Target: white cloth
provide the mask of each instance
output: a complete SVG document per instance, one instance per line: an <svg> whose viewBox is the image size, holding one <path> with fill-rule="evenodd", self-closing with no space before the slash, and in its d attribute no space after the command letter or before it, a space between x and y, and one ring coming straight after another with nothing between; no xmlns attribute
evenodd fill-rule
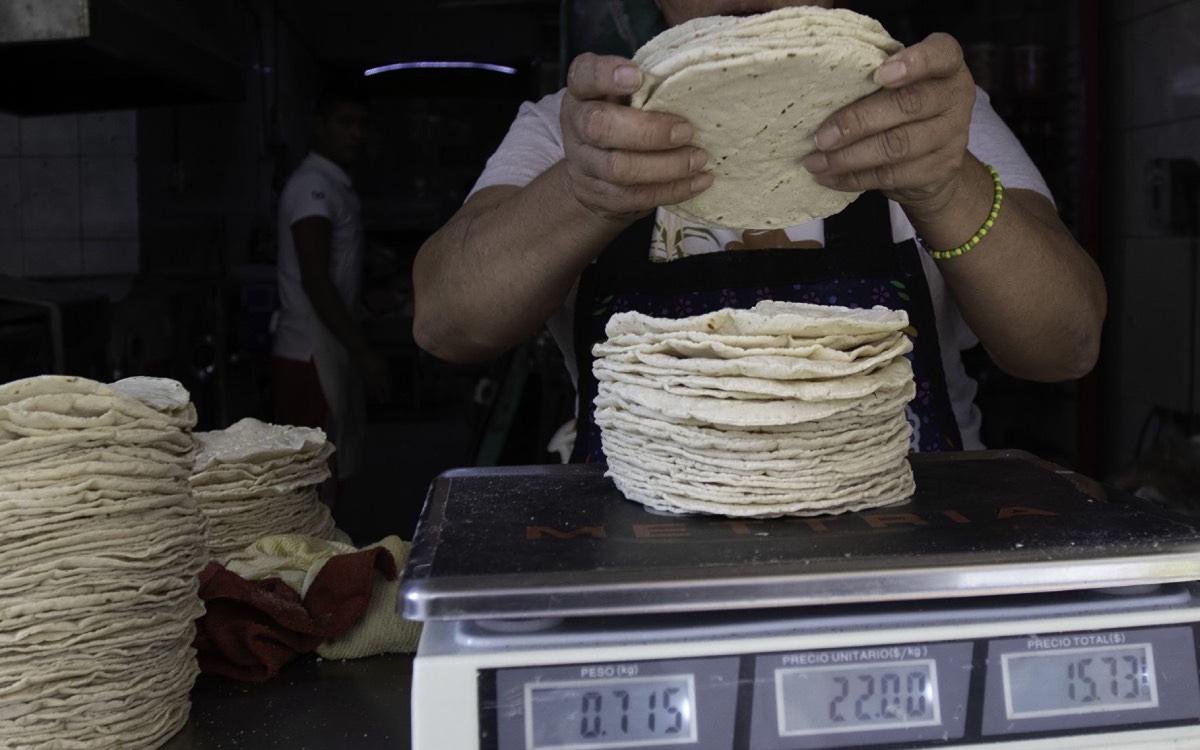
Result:
<svg viewBox="0 0 1200 750"><path fill-rule="evenodd" d="M280 309L277 317L273 351L276 356L315 364L321 387L332 417L332 424L327 426L338 452L338 474L343 478L355 474L361 466L366 425L365 408L365 391L361 376L353 367L347 350L318 318L305 292L291 229L294 224L306 218L323 217L331 222L329 277L352 315L357 307L362 281L364 256L361 205L348 174L334 162L316 153L310 153L288 180L279 203L278 232L280 245L277 271Z"/></svg>
<svg viewBox="0 0 1200 750"><path fill-rule="evenodd" d="M303 598L327 562L335 556L354 553L359 550L349 544L296 534L266 536L229 558L224 565L231 571L248 580L279 578ZM354 659L385 653L415 653L421 631L421 624L404 620L396 610L400 585L400 575L389 581L376 570L370 601L362 618L349 630L336 638L322 642L317 648L318 656L329 659ZM363 550L381 546L391 554L398 570L403 570L412 545L396 536L388 536Z"/></svg>
<svg viewBox="0 0 1200 750"><path fill-rule="evenodd" d="M537 101L524 103L502 144L489 160L471 193L496 185L524 186L565 157L559 116L563 90ZM983 448L980 438L981 415L974 402L978 385L965 373L961 353L977 345L979 341L964 320L932 258L922 252L922 261L932 297L950 399L967 450ZM997 168L1008 188L1032 190L1052 199L1046 182L1017 139L994 110L986 93L979 89L970 130L969 150L980 160ZM740 232L690 223L695 232L679 232L686 237L680 245L670 248L648 241L650 256L665 261L702 252L721 251L729 242L741 239ZM566 360L572 379L577 381L573 321L577 289L572 289L564 304L547 323ZM901 208L894 202L890 204L894 242L900 243L913 238L916 232ZM825 240L822 220L786 229L789 240ZM678 217L660 209L656 223L685 226Z"/></svg>
<svg viewBox="0 0 1200 750"><path fill-rule="evenodd" d="M336 468L339 480L355 475L361 470L365 456L366 426L366 390L362 375L355 367L346 348L318 321L314 321L313 358L322 391L333 422L327 429L337 450Z"/></svg>

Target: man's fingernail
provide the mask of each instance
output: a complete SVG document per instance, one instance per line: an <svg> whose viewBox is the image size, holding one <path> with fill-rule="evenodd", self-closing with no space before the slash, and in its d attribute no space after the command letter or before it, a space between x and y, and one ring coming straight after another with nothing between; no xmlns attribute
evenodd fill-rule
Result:
<svg viewBox="0 0 1200 750"><path fill-rule="evenodd" d="M670 134L671 143L675 145L681 145L690 142L694 135L694 129L690 124L680 123L672 127Z"/></svg>
<svg viewBox="0 0 1200 750"><path fill-rule="evenodd" d="M875 74L875 82L880 85L885 86L896 83L901 80L907 75L908 69L907 64L902 61L895 60L885 64L878 69Z"/></svg>
<svg viewBox="0 0 1200 750"><path fill-rule="evenodd" d="M691 188L693 192L699 192L704 190L711 186L714 178L711 173L704 173L694 178L691 182Z"/></svg>
<svg viewBox="0 0 1200 750"><path fill-rule="evenodd" d="M820 173L826 171L829 166L829 160L825 154L817 152L810 155L803 160L804 167L811 173Z"/></svg>
<svg viewBox="0 0 1200 750"><path fill-rule="evenodd" d="M695 172L707 164L709 157L705 151L697 149L692 152L690 160L690 171Z"/></svg>
<svg viewBox="0 0 1200 750"><path fill-rule="evenodd" d="M827 125L819 130L815 137L815 145L822 150L830 150L837 144L841 136L840 131L835 125Z"/></svg>
<svg viewBox="0 0 1200 750"><path fill-rule="evenodd" d="M626 88L634 88L641 84L641 73L637 68L630 66L619 66L614 73L614 80L617 85Z"/></svg>

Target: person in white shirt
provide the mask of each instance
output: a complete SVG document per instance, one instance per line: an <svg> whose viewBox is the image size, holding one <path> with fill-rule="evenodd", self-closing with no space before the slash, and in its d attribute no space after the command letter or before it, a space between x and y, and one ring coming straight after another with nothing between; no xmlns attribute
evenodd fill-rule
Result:
<svg viewBox="0 0 1200 750"><path fill-rule="evenodd" d="M280 308L277 315L273 348L273 365L275 418L280 423L326 428L336 445L338 475L344 479L358 469L365 426L365 387L380 397L386 393L388 381L386 362L370 348L355 318L361 290L363 267L363 229L360 204L349 171L361 155L365 137L367 98L356 86L340 83L325 89L318 101L314 123L313 149L286 182L278 207L279 251L277 273Z"/></svg>
<svg viewBox="0 0 1200 750"><path fill-rule="evenodd" d="M679 116L632 109L627 103L644 75L632 61L616 56L581 55L571 63L566 90L525 105L462 209L420 249L414 268L416 340L424 349L448 361L469 362L492 358L549 324L578 383L576 459L601 460L598 432L589 419L594 395L590 351L610 314L631 309L664 317L679 317L771 299L862 307L880 304L910 312L918 395L909 408L916 450L980 449L976 387L963 368L961 352L981 342L1001 368L1020 378L1055 382L1084 376L1097 360L1106 304L1105 284L1095 263L1065 228L1037 168L976 86L955 38L937 33L886 60L873 74L881 90L837 112L817 131L807 152L796 154L821 185L866 194L837 217L772 232L743 232L689 223L661 208L691 199L713 184L706 153L693 143L694 128ZM830 0L657 0L668 25L706 16L751 14L788 6L837 4ZM988 218L997 194L989 164L1008 188L994 227ZM951 251L982 235L972 251L951 258Z"/></svg>

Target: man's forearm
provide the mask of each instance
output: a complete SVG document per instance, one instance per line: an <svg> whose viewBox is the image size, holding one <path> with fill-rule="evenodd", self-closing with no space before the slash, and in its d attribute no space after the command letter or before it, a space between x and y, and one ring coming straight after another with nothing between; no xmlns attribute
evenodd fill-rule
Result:
<svg viewBox="0 0 1200 750"><path fill-rule="evenodd" d="M1016 376L1034 380L1055 381L1081 377L1094 366L1106 304L1104 282L1095 264L1061 225L1048 203L1029 191L1009 190L995 227L973 252L938 264L968 324L1000 366ZM977 231L989 212L994 193L989 173L974 157L969 157L963 180L942 207L925 214L908 211L920 237L934 249L948 249L964 242Z"/></svg>
<svg viewBox="0 0 1200 750"><path fill-rule="evenodd" d="M452 361L480 361L495 357L534 334L562 303L587 265L630 223L597 217L574 199L566 181L562 161L523 188L514 188L501 199L473 208L470 203L420 249L414 268L416 304L414 332L419 345L437 356Z"/></svg>

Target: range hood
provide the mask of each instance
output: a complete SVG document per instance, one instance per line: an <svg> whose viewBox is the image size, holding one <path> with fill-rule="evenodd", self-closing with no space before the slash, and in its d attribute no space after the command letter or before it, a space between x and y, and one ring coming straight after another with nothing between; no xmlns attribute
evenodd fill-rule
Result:
<svg viewBox="0 0 1200 750"><path fill-rule="evenodd" d="M26 114L129 108L176 103L242 99L246 79L240 62L247 35L239 32L236 14L246 11L216 0L197 3L179 0L0 0L0 68L4 82L0 89L0 110ZM204 23L197 23L196 13L205 13Z"/></svg>

